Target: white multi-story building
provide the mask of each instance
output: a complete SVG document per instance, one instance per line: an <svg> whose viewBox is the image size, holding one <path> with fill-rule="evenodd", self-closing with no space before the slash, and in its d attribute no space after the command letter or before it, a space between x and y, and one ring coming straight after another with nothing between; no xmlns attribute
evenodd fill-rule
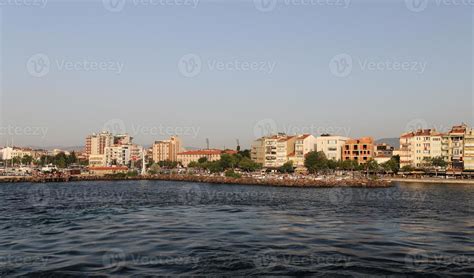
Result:
<svg viewBox="0 0 474 278"><path fill-rule="evenodd" d="M105 149L105 164L108 166L117 165L121 166L125 166L129 165L131 158L131 153L132 145L113 145L115 146L107 147Z"/></svg>
<svg viewBox="0 0 474 278"><path fill-rule="evenodd" d="M346 142L349 138L341 136L333 136L330 135L326 136L321 136L316 138L316 151L320 152L320 151L324 153L328 159L334 160L339 161L337 160L342 160L342 154L343 148Z"/></svg>

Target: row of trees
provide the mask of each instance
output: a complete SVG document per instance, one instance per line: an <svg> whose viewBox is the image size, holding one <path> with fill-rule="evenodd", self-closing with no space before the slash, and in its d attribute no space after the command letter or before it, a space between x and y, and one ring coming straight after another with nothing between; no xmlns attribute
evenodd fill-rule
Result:
<svg viewBox="0 0 474 278"><path fill-rule="evenodd" d="M39 166L44 166L48 164L52 164L60 168L67 168L69 165L79 163L79 161L75 153L76 152L72 152L68 155L63 152L61 152L56 155L52 156L53 155L44 155L37 159L29 155L26 155L22 157L16 157L12 158L11 162L14 166L25 165L29 165L33 164Z"/></svg>
<svg viewBox="0 0 474 278"><path fill-rule="evenodd" d="M255 162L248 157L238 153L236 154L225 154L221 155L221 159L216 161L210 161L205 157L200 158L197 162L193 162L189 163L188 168L198 168L208 170L212 173L222 172L231 169L238 168L244 171L251 172L261 169L262 165Z"/></svg>
<svg viewBox="0 0 474 278"><path fill-rule="evenodd" d="M359 171L376 172L380 171L397 173L400 168L400 160L399 156L394 156L388 161L384 163L379 165L375 160L370 160L364 164L360 164L354 160L335 161L327 158L324 152L309 152L306 156L304 165L308 170L311 173L339 170L354 171Z"/></svg>

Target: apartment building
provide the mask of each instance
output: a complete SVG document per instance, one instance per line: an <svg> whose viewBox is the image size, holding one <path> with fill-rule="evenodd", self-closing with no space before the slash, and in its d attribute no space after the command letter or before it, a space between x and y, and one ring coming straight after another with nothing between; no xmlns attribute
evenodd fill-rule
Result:
<svg viewBox="0 0 474 278"><path fill-rule="evenodd" d="M424 160L428 158L442 157L443 134L438 132L434 129L421 129L414 132L404 133L400 138L400 150L396 152L400 155L400 166L402 167L406 166L419 167L423 166Z"/></svg>
<svg viewBox="0 0 474 278"><path fill-rule="evenodd" d="M279 167L289 161L289 157L295 152L295 143L298 136L288 136L284 134L279 134L260 138L253 142L251 152L251 157L254 161L263 165L263 167L274 168Z"/></svg>
<svg viewBox="0 0 474 278"><path fill-rule="evenodd" d="M98 134L93 134L86 137L85 152L85 156L88 157L91 155L101 155L105 154L105 148L108 147L112 146L114 143L114 137L111 133L107 132L102 132Z"/></svg>
<svg viewBox="0 0 474 278"><path fill-rule="evenodd" d="M316 150L317 138L316 138L312 135L308 134L304 134L296 137L294 145L294 152L289 155L288 160L289 160L293 161L293 165L296 167L300 167L304 166L305 157L308 153Z"/></svg>
<svg viewBox="0 0 474 278"><path fill-rule="evenodd" d="M464 170L467 171L474 171L474 131L472 128L468 128L465 135L464 136L464 147L463 154Z"/></svg>
<svg viewBox="0 0 474 278"><path fill-rule="evenodd" d="M383 144L376 144L374 147L374 160L378 162L377 163L381 164L386 162L390 160L392 157L394 152L394 148L391 146L385 143L381 143Z"/></svg>
<svg viewBox="0 0 474 278"><path fill-rule="evenodd" d="M442 155L446 162L448 162L448 168L455 169L463 169L464 164L463 159L464 143L464 139L465 135L468 131L468 126L464 124L460 125L451 127L453 128L446 134L442 136Z"/></svg>
<svg viewBox="0 0 474 278"><path fill-rule="evenodd" d="M364 137L357 139L351 139L347 140L343 148L342 160L356 160L359 164L363 164L367 162L374 157L374 141L372 137Z"/></svg>
<svg viewBox="0 0 474 278"><path fill-rule="evenodd" d="M183 151L181 139L177 136L173 136L168 140L156 141L153 145L153 153L152 157L154 162L167 161L178 161L177 154Z"/></svg>
<svg viewBox="0 0 474 278"><path fill-rule="evenodd" d="M110 166L115 165L125 166L129 165L129 164L131 160L131 153L132 145L113 145L115 146L106 147L105 150L105 162L106 166Z"/></svg>
<svg viewBox="0 0 474 278"><path fill-rule="evenodd" d="M342 160L342 156L343 148L349 138L341 136L322 135L322 136L316 138L316 151L324 153L328 159L334 160L339 161L337 160Z"/></svg>
<svg viewBox="0 0 474 278"><path fill-rule="evenodd" d="M234 154L238 153L236 151L228 150L209 149L207 150L197 150L191 151L181 152L177 154L177 161L184 167L188 167L189 163L193 162L197 162L200 158L206 158L208 162L209 161L216 161L220 159L222 154Z"/></svg>

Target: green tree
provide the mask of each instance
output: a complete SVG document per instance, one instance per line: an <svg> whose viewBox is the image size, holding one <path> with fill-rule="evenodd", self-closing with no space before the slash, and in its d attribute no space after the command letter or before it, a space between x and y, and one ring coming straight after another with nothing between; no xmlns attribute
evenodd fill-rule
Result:
<svg viewBox="0 0 474 278"><path fill-rule="evenodd" d="M29 155L26 155L21 158L21 163L25 165L30 165L33 161L33 157Z"/></svg>
<svg viewBox="0 0 474 278"><path fill-rule="evenodd" d="M190 168L196 168L200 167L200 164L199 163L195 161L191 161L188 165L187 167Z"/></svg>
<svg viewBox="0 0 474 278"><path fill-rule="evenodd" d="M251 153L249 149L244 149L246 150L240 151L237 153L240 154L243 158L247 157L245 158L251 158Z"/></svg>
<svg viewBox="0 0 474 278"><path fill-rule="evenodd" d="M225 170L226 169L233 168L238 165L237 164L238 162L236 156L228 154L222 154L221 156L220 163L223 169Z"/></svg>
<svg viewBox="0 0 474 278"><path fill-rule="evenodd" d="M280 167L279 167L278 171L282 173L293 173L294 171L293 165L293 161L289 161L285 163Z"/></svg>
<svg viewBox="0 0 474 278"><path fill-rule="evenodd" d="M414 167L413 167L410 165L406 165L404 166L400 169L404 172L410 172L414 171Z"/></svg>
<svg viewBox="0 0 474 278"><path fill-rule="evenodd" d="M207 157L202 157L198 159L198 163L201 164L203 164L207 162L208 161Z"/></svg>
<svg viewBox="0 0 474 278"><path fill-rule="evenodd" d="M319 171L326 170L328 167L328 161L324 153L322 152L313 152L315 151L311 152L306 155L304 164L310 173L315 173Z"/></svg>
<svg viewBox="0 0 474 278"><path fill-rule="evenodd" d="M261 169L261 164L255 162L249 158L245 157L243 157L240 161L238 167L242 170L248 172L253 172L259 169Z"/></svg>
<svg viewBox="0 0 474 278"><path fill-rule="evenodd" d="M228 170L225 172L225 176L227 177L234 178L241 178L241 175L237 173L234 172L234 170Z"/></svg>
<svg viewBox="0 0 474 278"><path fill-rule="evenodd" d="M213 161L211 162L207 162L206 168L212 173L218 173L223 171L224 169L221 164L220 161Z"/></svg>

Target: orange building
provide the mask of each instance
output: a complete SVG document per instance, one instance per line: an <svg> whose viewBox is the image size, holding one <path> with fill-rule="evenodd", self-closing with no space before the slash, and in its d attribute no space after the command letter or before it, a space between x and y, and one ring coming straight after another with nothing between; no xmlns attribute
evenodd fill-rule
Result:
<svg viewBox="0 0 474 278"><path fill-rule="evenodd" d="M360 164L365 163L374 157L374 141L372 137L365 137L357 139L351 139L347 140L343 148L342 159L345 160L356 160Z"/></svg>

